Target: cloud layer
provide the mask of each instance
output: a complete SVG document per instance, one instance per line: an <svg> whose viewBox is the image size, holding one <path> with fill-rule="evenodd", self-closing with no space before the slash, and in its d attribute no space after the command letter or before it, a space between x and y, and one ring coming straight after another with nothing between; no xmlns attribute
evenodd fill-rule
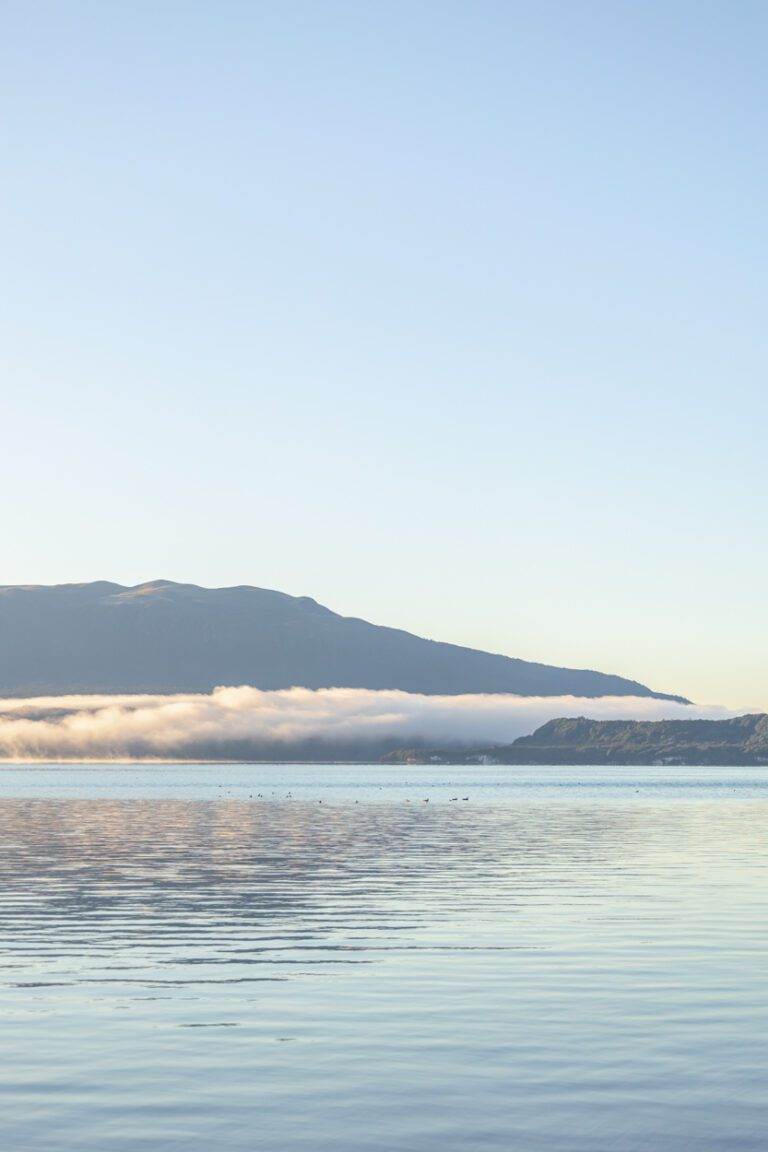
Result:
<svg viewBox="0 0 768 1152"><path fill-rule="evenodd" d="M554 717L579 716L601 719L721 718L735 713L720 707L688 706L641 697L520 697L504 695L424 696L404 692L346 689L262 691L251 687L216 688L210 695L74 696L0 700L0 760L140 759L221 759L312 758L376 755L396 747L507 743Z"/></svg>

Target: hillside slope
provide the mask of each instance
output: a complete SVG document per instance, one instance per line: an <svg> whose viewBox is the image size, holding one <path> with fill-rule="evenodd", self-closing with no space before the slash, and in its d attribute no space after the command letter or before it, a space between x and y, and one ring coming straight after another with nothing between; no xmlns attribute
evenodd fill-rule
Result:
<svg viewBox="0 0 768 1152"><path fill-rule="evenodd" d="M214 686L247 684L268 690L293 686L391 688L430 694L493 693L594 696L611 695L661 696L640 683L594 671L559 668L424 639L406 632L339 615L308 598L246 586L212 589L160 580L128 588L108 582L53 586L8 586L0 588L0 695L82 692L145 692L210 691Z"/></svg>
<svg viewBox="0 0 768 1152"><path fill-rule="evenodd" d="M758 713L720 720L605 721L582 718L562 718L548 721L530 735L521 737L508 745L491 745L470 749L403 749L387 755L383 762L412 764L438 762L460 764L490 763L508 765L634 765L750 766L768 765L768 714Z"/></svg>

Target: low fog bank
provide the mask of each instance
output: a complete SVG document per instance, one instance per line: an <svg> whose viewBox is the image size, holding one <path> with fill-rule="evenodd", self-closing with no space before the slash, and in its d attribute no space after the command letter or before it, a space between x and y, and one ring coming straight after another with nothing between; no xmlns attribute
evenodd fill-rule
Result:
<svg viewBox="0 0 768 1152"><path fill-rule="evenodd" d="M210 694L37 697L26 699L0 699L0 758L6 760L116 760L149 759L212 760L280 760L375 759L400 747L462 747L510 742L552 718L582 716L595 719L718 719L737 714L733 710L712 706L685 705L643 697L525 697L498 695L429 696L396 691L341 689L263 691L246 686L217 688Z"/></svg>

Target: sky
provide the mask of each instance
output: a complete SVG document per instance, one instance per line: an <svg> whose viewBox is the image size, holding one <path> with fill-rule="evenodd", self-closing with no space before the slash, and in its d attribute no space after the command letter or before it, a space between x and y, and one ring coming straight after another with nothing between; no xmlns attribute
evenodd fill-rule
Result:
<svg viewBox="0 0 768 1152"><path fill-rule="evenodd" d="M618 673L707 704L768 709L768 387L764 309L768 293L767 6L745 0L637 2L400 0L43 2L0 2L0 251L0 400L3 584L172 579L214 586L247 583L313 597L342 613L520 657Z"/></svg>

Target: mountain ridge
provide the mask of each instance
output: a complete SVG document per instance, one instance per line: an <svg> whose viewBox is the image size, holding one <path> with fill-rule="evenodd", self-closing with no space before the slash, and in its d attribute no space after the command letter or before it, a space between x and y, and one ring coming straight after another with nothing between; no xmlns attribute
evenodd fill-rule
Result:
<svg viewBox="0 0 768 1152"><path fill-rule="evenodd" d="M0 694L11 696L97 692L207 692L220 685L249 684L263 689L341 687L378 689L393 688L427 694L509 693L514 695L639 696L686 702L682 697L656 692L637 681L588 669L562 668L420 637L406 631L373 624L359 618L343 616L312 599L245 584L216 589L159 579L128 586L109 581L54 585L0 585Z"/></svg>

